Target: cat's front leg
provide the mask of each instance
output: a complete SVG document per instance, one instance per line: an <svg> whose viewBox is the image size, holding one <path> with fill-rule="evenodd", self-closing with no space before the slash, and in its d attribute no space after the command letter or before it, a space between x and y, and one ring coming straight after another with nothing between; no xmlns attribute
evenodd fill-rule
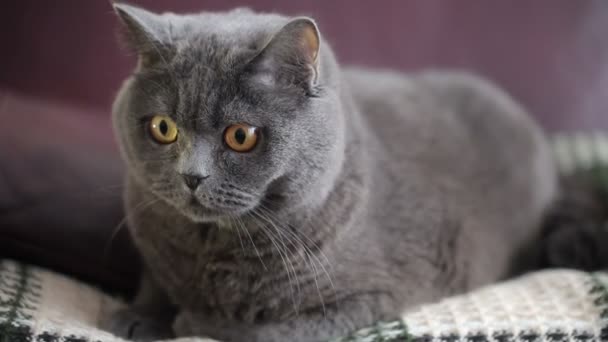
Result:
<svg viewBox="0 0 608 342"><path fill-rule="evenodd" d="M142 278L139 291L134 301L130 307L112 313L107 317L103 317L101 324L101 328L123 338L139 342L155 341L175 337L172 328L172 323L175 317L176 310L170 303L166 295L146 273Z"/></svg>
<svg viewBox="0 0 608 342"><path fill-rule="evenodd" d="M211 338L224 342L325 342L337 337L344 337L358 330L373 325L376 321L396 318L396 311L391 295L377 293L360 295L339 303L335 308L320 308L302 313L296 317L280 322L272 322L265 324L247 324L239 322L223 321L201 316L191 312L181 312L177 317L174 327L177 337L190 337L194 336Z"/></svg>

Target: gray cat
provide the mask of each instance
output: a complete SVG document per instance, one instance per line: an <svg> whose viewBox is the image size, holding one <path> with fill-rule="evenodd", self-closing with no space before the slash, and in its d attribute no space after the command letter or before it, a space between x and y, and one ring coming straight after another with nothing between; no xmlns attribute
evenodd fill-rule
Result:
<svg viewBox="0 0 608 342"><path fill-rule="evenodd" d="M117 313L104 324L114 333L141 341L171 336L206 336L225 341L278 342L326 341L382 320L392 319L408 308L509 277L519 251L538 235L542 215L556 194L556 177L546 142L539 128L509 96L488 82L465 73L429 72L412 75L339 67L329 45L323 40L313 19L294 18L239 9L228 12L185 15L157 14L124 4L113 5L124 24L128 44L139 54L139 63L133 75L124 82L113 108L114 127L128 168L126 199L130 231L148 267L138 296L130 309Z"/></svg>

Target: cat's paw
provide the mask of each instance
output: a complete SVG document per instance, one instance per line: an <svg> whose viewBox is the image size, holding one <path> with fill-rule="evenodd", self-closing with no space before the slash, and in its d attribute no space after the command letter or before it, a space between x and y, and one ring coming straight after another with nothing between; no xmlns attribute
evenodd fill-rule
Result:
<svg viewBox="0 0 608 342"><path fill-rule="evenodd" d="M270 342L275 341L259 334L259 329L255 326L242 323L236 323L232 321L194 314L186 311L178 314L173 325L173 329L178 337L191 336L196 336L200 338L195 342L213 342L217 341L230 342L240 342L244 341L251 342ZM281 340L282 342L288 340Z"/></svg>
<svg viewBox="0 0 608 342"><path fill-rule="evenodd" d="M119 337L138 342L149 342L173 338L174 334L171 326L172 322L161 318L147 316L139 314L129 309L125 309L114 313L101 322L101 328Z"/></svg>

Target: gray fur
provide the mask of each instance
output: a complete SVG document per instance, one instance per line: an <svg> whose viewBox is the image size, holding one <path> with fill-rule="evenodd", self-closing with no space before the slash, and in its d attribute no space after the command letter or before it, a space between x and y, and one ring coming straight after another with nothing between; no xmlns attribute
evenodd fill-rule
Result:
<svg viewBox="0 0 608 342"><path fill-rule="evenodd" d="M486 81L465 73L431 72L410 75L339 67L327 43L321 40L319 61L313 63L302 56L290 18L240 9L229 12L186 15L157 15L125 5L115 5L127 28L127 39L143 61L123 86L114 105L114 126L128 169L126 201L130 230L150 272L132 311L135 321L146 315L156 318L177 309L174 327L177 336L207 336L226 341L322 341L348 333L382 319L393 319L404 309L499 280L509 275L517 252L537 235L541 216L555 195L555 175L547 145L539 128L509 96ZM222 133L229 124L245 122L262 128L261 143L250 153L234 153L223 144ZM171 116L180 128L176 144L156 145L146 133L145 118L159 113ZM208 176L194 194L200 204L192 205L191 194L180 176L184 171ZM125 324L109 324L118 333L126 335ZM130 327L136 338L150 335Z"/></svg>

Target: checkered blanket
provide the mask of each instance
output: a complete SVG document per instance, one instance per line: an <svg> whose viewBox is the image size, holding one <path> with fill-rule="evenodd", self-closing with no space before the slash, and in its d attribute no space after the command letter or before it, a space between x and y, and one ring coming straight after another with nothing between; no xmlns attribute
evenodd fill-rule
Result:
<svg viewBox="0 0 608 342"><path fill-rule="evenodd" d="M444 342L608 342L608 273L588 273L570 270L553 270L537 272L435 303L422 306L406 313L395 322L381 322L334 342L377 341ZM0 342L118 342L122 340L98 329L100 318L125 304L94 288L59 274L11 260L0 260ZM554 146L558 162L565 172L608 164L608 136L594 135L556 137ZM201 342L206 340L189 338L175 341ZM608 185L608 168L604 168L603 179Z"/></svg>

